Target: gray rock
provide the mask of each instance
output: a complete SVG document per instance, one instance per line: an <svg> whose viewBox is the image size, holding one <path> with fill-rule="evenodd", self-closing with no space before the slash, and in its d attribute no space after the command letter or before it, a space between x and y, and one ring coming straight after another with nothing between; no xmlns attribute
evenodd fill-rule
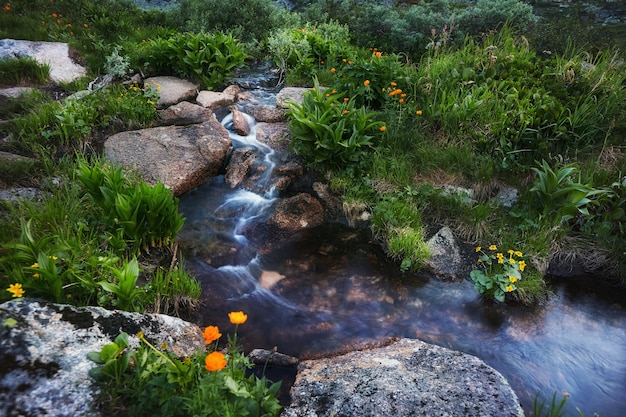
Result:
<svg viewBox="0 0 626 417"><path fill-rule="evenodd" d="M287 120L286 111L285 109L280 109L275 106L267 104L251 104L245 106L244 110L254 118L258 122L264 122L271 123L284 122Z"/></svg>
<svg viewBox="0 0 626 417"><path fill-rule="evenodd" d="M13 188L4 190L0 190L0 201L5 201L18 202L22 200L36 200L41 199L45 196L49 194L37 188L29 187L21 187L17 188Z"/></svg>
<svg viewBox="0 0 626 417"><path fill-rule="evenodd" d="M432 416L463 417L482 416L519 417L524 415L517 396L503 376L476 357L416 340L402 339L386 347L354 352L331 358L300 362L295 383L291 389L291 403L283 412L282 417L301 417L334 416L354 417L405 416Z"/></svg>
<svg viewBox="0 0 626 417"><path fill-rule="evenodd" d="M160 76L156 77L152 77L145 80L146 88L157 89L159 93L159 99L156 106L160 109L163 109L183 101L194 101L198 95L198 85L186 80L171 76Z"/></svg>
<svg viewBox="0 0 626 417"><path fill-rule="evenodd" d="M303 96L305 92L311 91L311 88L297 87L285 87L278 92L276 96L276 107L285 109L288 108L289 102L294 102L300 104L303 102Z"/></svg>
<svg viewBox="0 0 626 417"><path fill-rule="evenodd" d="M279 152L288 152L291 154L290 158L295 159L296 157L290 149L290 144L291 134L287 122L279 123L269 123L261 122L256 124L255 128L256 130L256 139L260 142Z"/></svg>
<svg viewBox="0 0 626 417"><path fill-rule="evenodd" d="M146 339L158 345L164 342L175 355L189 355L205 345L200 329L194 325L168 316L111 311L95 307L80 308L34 300L21 299L0 304L0 408L0 415L32 417L44 415L50 417L74 417L99 415L94 406L98 389L87 373L96 365L86 357L89 352L98 351L106 344L111 343L120 332L127 332L130 336L130 344L136 346L139 342L134 335L140 330L144 332Z"/></svg>
<svg viewBox="0 0 626 417"><path fill-rule="evenodd" d="M175 195L179 195L203 183L209 178L218 175L223 166L231 144L228 132L218 121L213 118L205 123L187 126L158 127L119 133L108 138L105 143L105 157L109 162L120 165L128 169L136 169L146 182L153 185L159 182L172 189Z"/></svg>
<svg viewBox="0 0 626 417"><path fill-rule="evenodd" d="M442 227L427 243L431 251L431 256L427 263L427 268L440 279L451 281L462 279L459 275L462 268L462 260L460 248L452 231L449 227Z"/></svg>
<svg viewBox="0 0 626 417"><path fill-rule="evenodd" d="M212 109L223 106L227 106L232 105L235 101L235 97L234 95L222 92L216 92L204 90L199 92L198 96L196 98L196 102L200 105Z"/></svg>
<svg viewBox="0 0 626 417"><path fill-rule="evenodd" d="M30 87L13 87L9 88L6 88L0 89L0 96L11 98L17 98L21 96L22 95L30 93L34 91L34 89Z"/></svg>
<svg viewBox="0 0 626 417"><path fill-rule="evenodd" d="M36 42L23 40L3 39L0 42L0 60L15 57L31 57L41 64L48 64L50 67L50 79L57 84L63 82L67 83L87 75L87 70L73 61L70 57L69 47L67 43L53 42Z"/></svg>
<svg viewBox="0 0 626 417"><path fill-rule="evenodd" d="M159 116L159 124L163 126L175 125L182 126L202 123L211 119L214 117L212 112L208 109L202 106L185 101L183 101L167 108L163 110L158 110Z"/></svg>
<svg viewBox="0 0 626 417"><path fill-rule="evenodd" d="M239 186L249 174L252 166L256 160L256 152L254 148L244 147L246 148L238 148L233 151L225 173L225 181L231 188L235 188Z"/></svg>

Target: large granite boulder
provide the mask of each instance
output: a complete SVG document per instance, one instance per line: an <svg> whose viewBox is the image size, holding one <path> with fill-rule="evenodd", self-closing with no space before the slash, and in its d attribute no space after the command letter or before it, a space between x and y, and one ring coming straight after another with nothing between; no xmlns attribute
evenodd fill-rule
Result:
<svg viewBox="0 0 626 417"><path fill-rule="evenodd" d="M146 339L158 345L165 342L174 355L186 356L205 346L200 329L195 325L165 315L129 313L93 307L80 308L35 300L21 299L0 304L0 416L45 417L64 417L99 416L95 407L98 388L87 372L96 365L86 357L89 352L98 351L122 332L128 332L130 344L135 347L139 342L135 335L140 330L144 332Z"/></svg>
<svg viewBox="0 0 626 417"><path fill-rule="evenodd" d="M160 181L166 186L172 189L175 195L179 195L203 183L208 179L219 174L223 167L231 144L228 132L216 119L212 118L204 123L185 126L158 127L118 133L108 138L105 143L105 157L109 162L120 165L128 169L136 169L145 181L150 184L155 184Z"/></svg>
<svg viewBox="0 0 626 417"><path fill-rule="evenodd" d="M519 417L524 415L517 396L503 376L476 357L416 340L402 339L388 346L369 350L357 351L332 358L302 361L299 365L296 380L291 389L291 403L284 411L281 417L305 417L338 416L348 417L413 416L429 416L467 417L478 416Z"/></svg>
<svg viewBox="0 0 626 417"><path fill-rule="evenodd" d="M0 40L0 60L19 57L31 57L41 64L48 64L50 67L50 79L55 83L68 83L87 75L86 68L78 64L71 58L68 43L52 42L38 42L22 40L6 39Z"/></svg>

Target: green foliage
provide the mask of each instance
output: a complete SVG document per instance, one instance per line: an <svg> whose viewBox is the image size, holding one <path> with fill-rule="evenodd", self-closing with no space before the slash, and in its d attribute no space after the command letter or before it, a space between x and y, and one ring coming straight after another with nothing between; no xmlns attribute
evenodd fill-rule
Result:
<svg viewBox="0 0 626 417"><path fill-rule="evenodd" d="M371 221L374 234L384 244L391 259L399 261L401 270L405 271L410 270L417 271L424 266L431 254L430 250L426 242L420 213L407 197L388 195L380 199L375 205Z"/></svg>
<svg viewBox="0 0 626 417"><path fill-rule="evenodd" d="M155 272L149 290L154 301L153 306L154 313L171 314L180 317L182 312L195 310L201 291L200 285L181 265L180 267L167 271L162 268L158 268Z"/></svg>
<svg viewBox="0 0 626 417"><path fill-rule="evenodd" d="M61 102L55 101L44 102L34 108L28 113L14 120L16 134L25 142L30 144L39 143L55 148L62 147L74 150L82 150L87 144L99 141L103 131L112 133L132 128L144 127L152 122L156 117L156 102L158 98L158 91L151 88L141 88L134 86L127 87L120 85L114 85L80 97L68 98Z"/></svg>
<svg viewBox="0 0 626 417"><path fill-rule="evenodd" d="M494 244L489 247L489 253L483 251L481 247L476 247L476 252L481 252L478 259L479 265L479 269L472 270L470 274L470 279L474 282L476 290L481 294L489 298L493 298L502 303L505 299L506 294L517 292L518 282L521 280L526 264L522 257L522 253L518 251L508 250L508 256L501 252L497 252L497 248Z"/></svg>
<svg viewBox="0 0 626 417"><path fill-rule="evenodd" d="M546 400L539 400L539 395L536 396L533 405L533 415L537 417L562 417L566 415L563 409L570 395L566 392L563 393L563 398L557 403L556 396L556 391L552 397L550 404L546 404ZM583 413L577 408L578 413L579 417L583 417ZM594 416L598 416L597 412Z"/></svg>
<svg viewBox="0 0 626 417"><path fill-rule="evenodd" d="M34 84L38 85L45 84L48 80L50 72L50 65L46 64L40 64L36 59L29 57L16 57L18 58L0 59L0 84L15 85L30 84Z"/></svg>
<svg viewBox="0 0 626 417"><path fill-rule="evenodd" d="M113 282L103 280L96 283L112 295L102 295L104 297L100 303L106 306L112 298L111 304L115 307L122 310L139 312L143 310L145 299L145 290L136 286L137 280L139 276L139 269L137 259L133 259L126 263L120 268L110 267L114 277Z"/></svg>
<svg viewBox="0 0 626 417"><path fill-rule="evenodd" d="M572 176L576 174L577 168L571 164L562 167L555 171L549 165L544 159L540 164L540 168L532 167L533 171L538 175L530 192L535 194L538 198L542 207L544 216L549 215L554 218L559 222L565 222L579 215L589 217L588 206L597 202L590 197L606 192L602 190L597 190L588 185L573 180Z"/></svg>
<svg viewBox="0 0 626 417"><path fill-rule="evenodd" d="M297 153L322 169L333 169L338 167L353 172L357 172L363 169L362 165L368 151L373 144L374 133L377 128L382 128L382 123L374 120L375 114L368 111L363 107L356 108L352 100L341 92L323 90L315 79L315 87L304 95L302 104L290 102L288 114L291 120L290 127L293 136L292 145Z"/></svg>
<svg viewBox="0 0 626 417"><path fill-rule="evenodd" d="M276 28L279 22L279 9L271 0L235 0L226 2L219 0L181 0L178 6L169 11L168 17L172 25L182 31L199 32L205 31L230 33L235 37L246 42L261 41L268 37L269 33Z"/></svg>
<svg viewBox="0 0 626 417"><path fill-rule="evenodd" d="M210 326L205 331L206 349L202 349L185 358L177 358L163 345L162 349L157 348L141 332L137 335L141 343L138 348L128 349L128 337L124 332L111 344L105 345L100 352L90 352L89 358L100 364L89 373L102 386L102 395L110 397L105 406L113 410L123 404L125 412L121 415L138 416L166 416L170 417L185 416L278 416L282 408L275 397L281 382L272 384L264 377L246 376L252 365L236 343L236 332L226 347L226 356L218 350L220 333L218 327ZM132 357L133 367L127 366Z"/></svg>
<svg viewBox="0 0 626 417"><path fill-rule="evenodd" d="M244 66L248 56L245 52L242 44L230 34L217 33L211 34L201 32L197 34L187 32L183 33L176 33L168 37L156 37L143 44L136 57L137 65L143 64L150 71L162 74L172 74L200 81L206 89L210 89L222 85L225 79L237 69Z"/></svg>
<svg viewBox="0 0 626 417"><path fill-rule="evenodd" d="M116 168L102 164L89 165L85 163L79 163L77 170L77 177L82 183L95 203L103 211L103 216L100 221L104 224L116 242L128 242L137 251L144 247L161 245L170 243L183 226L184 220L178 212L178 201L164 185L160 183L154 186L150 186L142 182L134 184L127 179L121 168Z"/></svg>

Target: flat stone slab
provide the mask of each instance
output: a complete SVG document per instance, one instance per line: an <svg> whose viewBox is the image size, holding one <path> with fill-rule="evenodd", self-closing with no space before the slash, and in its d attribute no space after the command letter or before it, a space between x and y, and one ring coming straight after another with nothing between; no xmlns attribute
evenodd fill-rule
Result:
<svg viewBox="0 0 626 417"><path fill-rule="evenodd" d="M53 42L38 42L22 40L6 39L0 40L0 59L4 59L18 57L32 57L40 63L45 63L51 66L50 79L56 83L68 83L87 75L87 70L82 66L74 62L69 55L69 47L67 43Z"/></svg>

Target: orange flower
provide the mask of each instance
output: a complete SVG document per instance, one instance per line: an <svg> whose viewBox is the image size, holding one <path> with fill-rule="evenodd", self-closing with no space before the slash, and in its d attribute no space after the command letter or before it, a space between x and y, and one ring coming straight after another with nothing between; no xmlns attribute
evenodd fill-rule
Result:
<svg viewBox="0 0 626 417"><path fill-rule="evenodd" d="M11 8L10 4L8 4L4 6L4 10L6 11L10 11L11 9Z"/></svg>
<svg viewBox="0 0 626 417"><path fill-rule="evenodd" d="M390 85L394 87L398 85L397 84L396 82L391 82Z"/></svg>
<svg viewBox="0 0 626 417"><path fill-rule="evenodd" d="M348 102L349 100L348 96L347 98L346 96L343 100L344 102Z"/></svg>
<svg viewBox="0 0 626 417"><path fill-rule="evenodd" d="M72 27L72 25L73 24L69 23L65 25L68 27Z"/></svg>
<svg viewBox="0 0 626 417"><path fill-rule="evenodd" d="M203 334L202 335L205 340L206 344L209 344L219 339L222 335L219 331L219 328L216 326L207 326L204 330Z"/></svg>
<svg viewBox="0 0 626 417"><path fill-rule="evenodd" d="M416 115L421 116L423 114L422 110L417 110L416 113ZM481 250L477 248L477 251Z"/></svg>
<svg viewBox="0 0 626 417"><path fill-rule="evenodd" d="M386 130L386 126L381 126L379 130L382 132L385 132Z"/></svg>
<svg viewBox="0 0 626 417"><path fill-rule="evenodd" d="M344 115L349 113L349 111L348 110L344 110L343 113Z"/></svg>
<svg viewBox="0 0 626 417"><path fill-rule="evenodd" d="M377 58L381 58L382 57L382 53L380 52L374 52L374 54Z"/></svg>
<svg viewBox="0 0 626 417"><path fill-rule="evenodd" d="M88 28L90 26L86 23L84 23L83 26L84 28Z"/></svg>
<svg viewBox="0 0 626 417"><path fill-rule="evenodd" d="M342 58L342 62L346 63L347 61L348 60L344 58L343 60Z"/></svg>
<svg viewBox="0 0 626 417"><path fill-rule="evenodd" d="M320 63L322 65L326 64L324 63L326 62L322 60Z"/></svg>
<svg viewBox="0 0 626 417"><path fill-rule="evenodd" d="M331 68L330 72L331 70L331 73L335 73L336 71L336 69L335 68Z"/></svg>
<svg viewBox="0 0 626 417"><path fill-rule="evenodd" d="M400 98L402 99L399 99L399 103L404 103L404 99Z"/></svg>
<svg viewBox="0 0 626 417"><path fill-rule="evenodd" d="M364 86L367 86L365 87L369 86L370 82L370 80L365 80L364 82Z"/></svg>
<svg viewBox="0 0 626 417"><path fill-rule="evenodd" d="M228 315L229 319L232 324L236 324L236 325L245 323L247 319L247 315L242 312L244 311L241 311L237 312L230 312Z"/></svg>
<svg viewBox="0 0 626 417"><path fill-rule="evenodd" d="M224 354L220 352L211 352L205 359L205 368L209 371L218 371L223 369L227 364Z"/></svg>
<svg viewBox="0 0 626 417"><path fill-rule="evenodd" d="M58 18L56 22L58 23L56 24L61 24L61 20L59 19Z"/></svg>

